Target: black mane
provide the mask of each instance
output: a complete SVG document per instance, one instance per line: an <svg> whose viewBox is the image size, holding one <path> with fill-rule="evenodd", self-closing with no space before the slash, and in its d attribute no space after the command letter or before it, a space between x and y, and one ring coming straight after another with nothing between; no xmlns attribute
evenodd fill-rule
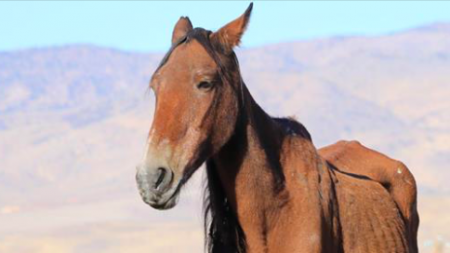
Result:
<svg viewBox="0 0 450 253"><path fill-rule="evenodd" d="M286 118L271 118L276 122L281 126L282 126L285 132L290 135L294 135L302 137L312 142L312 138L311 135L304 125L293 118L290 117Z"/></svg>
<svg viewBox="0 0 450 253"><path fill-rule="evenodd" d="M232 210L221 184L214 162L211 159L206 162L206 185L204 195L204 221L205 245L208 253L246 253L246 242L245 235L236 216Z"/></svg>

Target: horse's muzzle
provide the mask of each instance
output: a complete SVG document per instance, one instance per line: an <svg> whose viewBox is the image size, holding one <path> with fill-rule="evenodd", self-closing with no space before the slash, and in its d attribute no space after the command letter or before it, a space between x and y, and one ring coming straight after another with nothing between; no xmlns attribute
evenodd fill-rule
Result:
<svg viewBox="0 0 450 253"><path fill-rule="evenodd" d="M137 166L136 180L139 191L142 198L144 202L157 209L169 209L175 205L175 198L174 194L175 190L174 182L174 175L173 171L167 168L163 167L154 168L150 168L144 165Z"/></svg>

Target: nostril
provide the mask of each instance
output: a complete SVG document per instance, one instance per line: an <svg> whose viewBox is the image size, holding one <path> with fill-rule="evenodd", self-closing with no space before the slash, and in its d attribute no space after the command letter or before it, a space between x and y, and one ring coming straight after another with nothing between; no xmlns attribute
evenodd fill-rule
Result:
<svg viewBox="0 0 450 253"><path fill-rule="evenodd" d="M164 179L167 172L168 171L164 168L160 167L157 169L157 173L158 177L156 181L154 186L156 190L160 186Z"/></svg>

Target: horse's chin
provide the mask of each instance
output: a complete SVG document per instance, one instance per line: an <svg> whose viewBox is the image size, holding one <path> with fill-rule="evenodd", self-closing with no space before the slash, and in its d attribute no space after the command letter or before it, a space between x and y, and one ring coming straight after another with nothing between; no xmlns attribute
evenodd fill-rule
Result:
<svg viewBox="0 0 450 253"><path fill-rule="evenodd" d="M153 208L159 210L167 210L171 209L177 205L178 199L177 201L178 197L176 196L163 203L146 203L149 205Z"/></svg>
<svg viewBox="0 0 450 253"><path fill-rule="evenodd" d="M172 208L176 206L178 201L179 193L179 188L180 186L176 185L178 186L172 186L172 188L170 189L164 194L158 198L150 198L145 195L145 193L142 197L144 202L153 208L159 210L167 210Z"/></svg>

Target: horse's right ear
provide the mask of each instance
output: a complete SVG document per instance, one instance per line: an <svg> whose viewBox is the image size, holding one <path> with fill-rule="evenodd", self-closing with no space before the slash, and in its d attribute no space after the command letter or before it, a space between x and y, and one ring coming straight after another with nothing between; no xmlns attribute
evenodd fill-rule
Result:
<svg viewBox="0 0 450 253"><path fill-rule="evenodd" d="M193 29L193 26L191 22L188 17L181 17L177 23L176 24L173 31L172 38L172 44L176 43L179 40L185 36L186 36L187 33Z"/></svg>

